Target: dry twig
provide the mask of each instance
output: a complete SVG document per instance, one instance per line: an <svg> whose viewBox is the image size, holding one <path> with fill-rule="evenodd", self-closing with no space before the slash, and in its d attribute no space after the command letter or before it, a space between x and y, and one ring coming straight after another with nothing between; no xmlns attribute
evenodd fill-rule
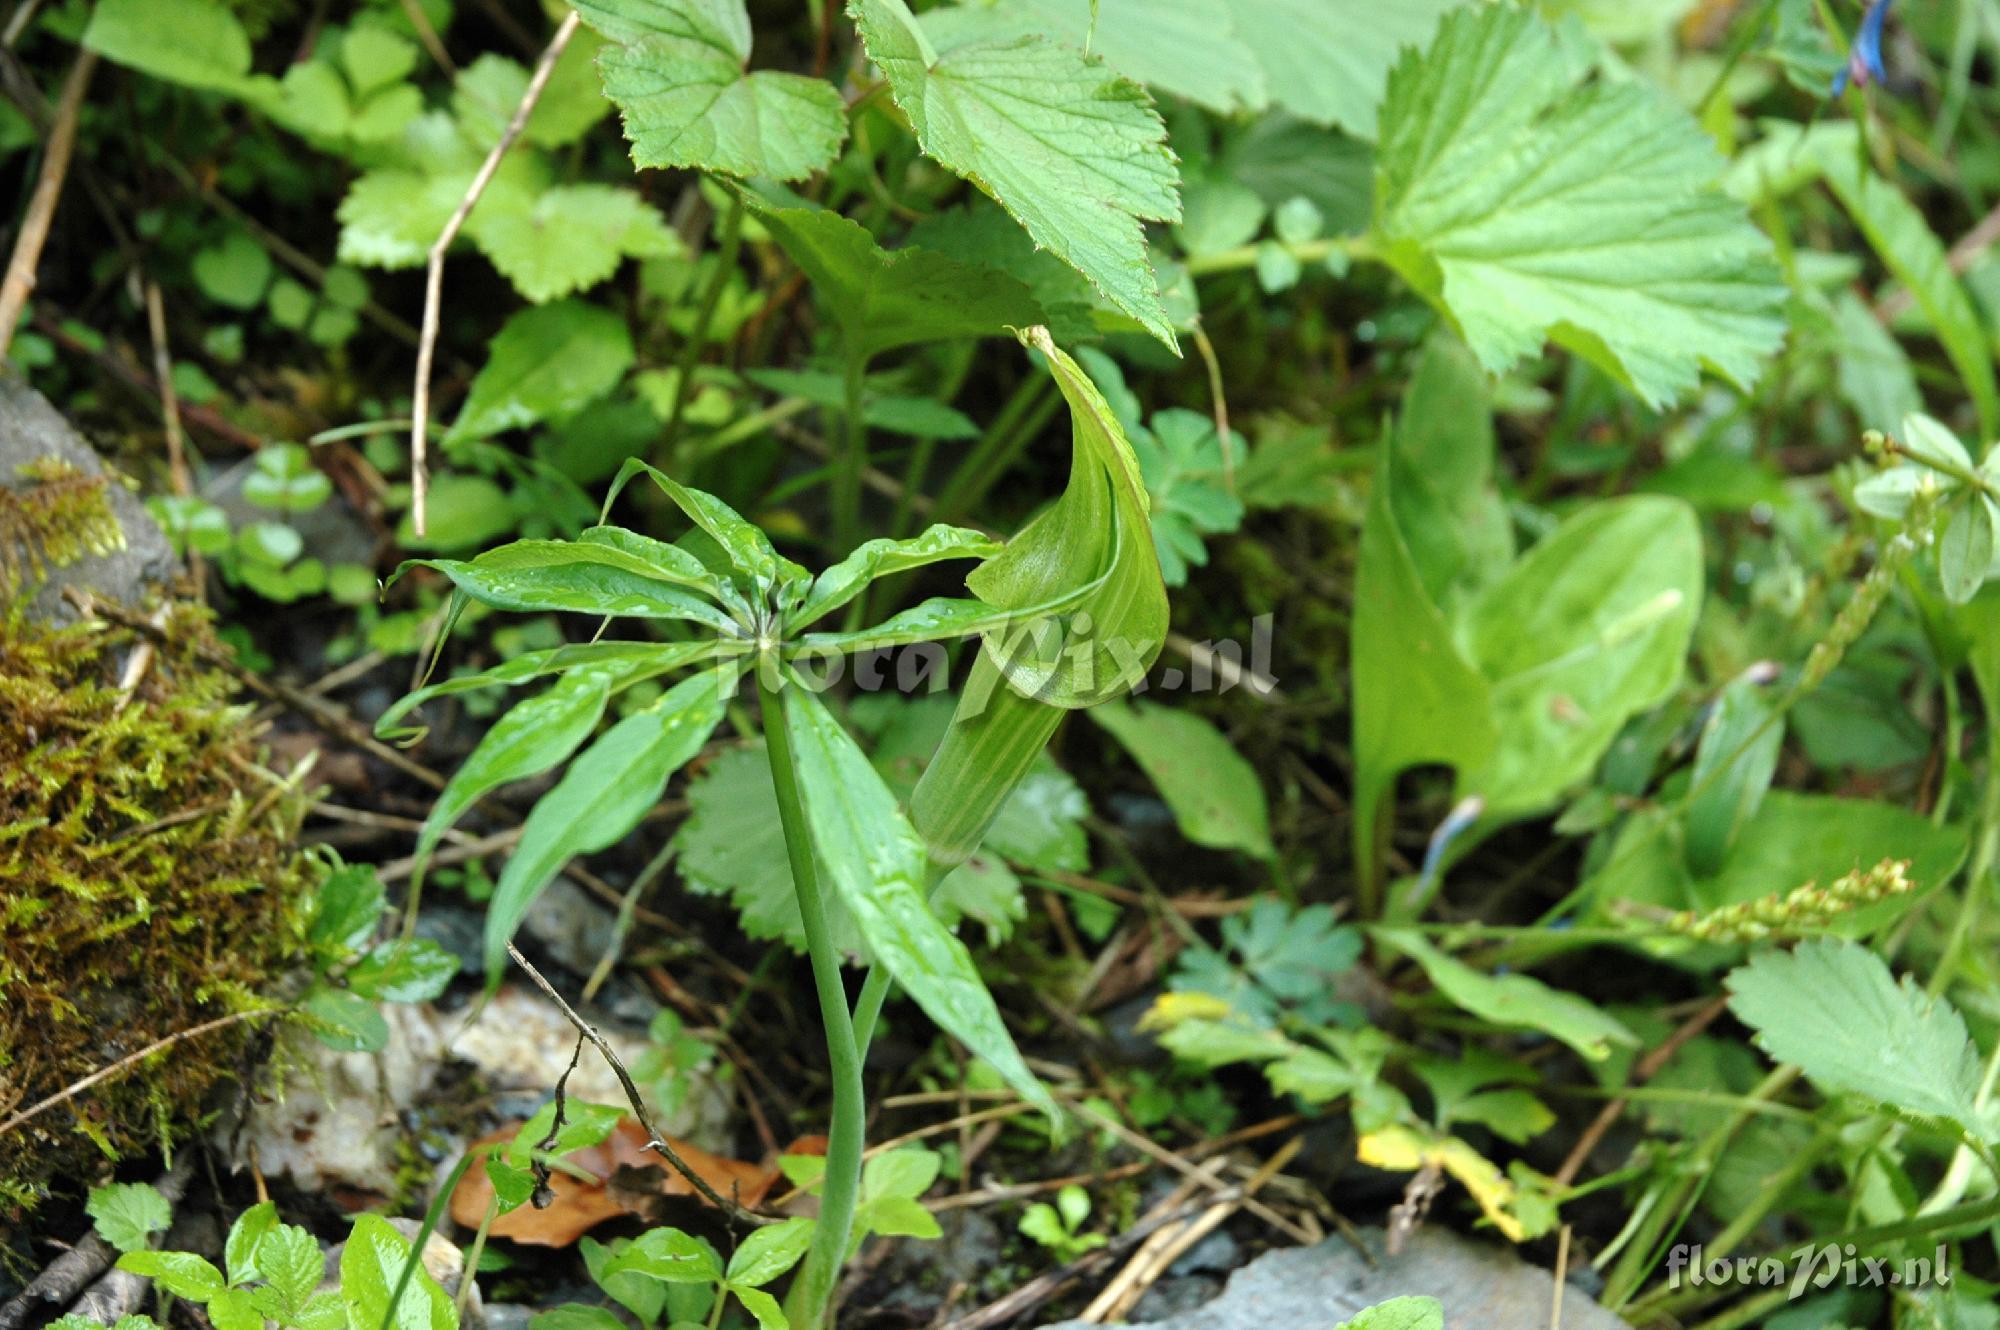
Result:
<svg viewBox="0 0 2000 1330"><path fill-rule="evenodd" d="M65 82L35 188L27 209L0 290L0 356L4 356L34 288L40 257L48 236L72 158L83 101L98 58L95 53L86 49L78 55Z"/></svg>
<svg viewBox="0 0 2000 1330"><path fill-rule="evenodd" d="M580 24L580 15L574 9L565 18L536 65L519 105L428 253L425 302L420 331L412 410L411 458L413 527L418 537L426 534L426 504L428 485L427 441L431 374L439 328L444 260L446 253L499 168L501 162L523 130L551 76L556 63Z"/></svg>

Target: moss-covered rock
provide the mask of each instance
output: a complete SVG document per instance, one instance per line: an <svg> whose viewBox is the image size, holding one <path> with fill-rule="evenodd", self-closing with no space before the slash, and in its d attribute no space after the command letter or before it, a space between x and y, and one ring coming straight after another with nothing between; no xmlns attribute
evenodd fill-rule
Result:
<svg viewBox="0 0 2000 1330"><path fill-rule="evenodd" d="M121 540L102 478L53 464L21 487L0 492L0 780L0 1129L18 1114L110 1067L116 1072L0 1134L0 1227L41 1198L54 1178L73 1183L97 1170L95 1161L149 1148L185 1132L212 1104L218 1081L247 1073L267 1019L240 1019L123 1066L121 1061L159 1041L236 1013L268 1009L303 946L303 901L312 866L294 849L298 800L262 768L249 708L234 704L232 680L211 664L219 652L205 609L182 603L137 612L154 632L91 618L58 625L30 612L46 567Z"/></svg>

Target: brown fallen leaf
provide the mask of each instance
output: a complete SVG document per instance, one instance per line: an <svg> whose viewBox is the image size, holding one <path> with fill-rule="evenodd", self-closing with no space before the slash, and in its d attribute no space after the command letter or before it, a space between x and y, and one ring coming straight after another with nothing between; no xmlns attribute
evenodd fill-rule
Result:
<svg viewBox="0 0 2000 1330"><path fill-rule="evenodd" d="M649 1149L646 1131L630 1117L622 1119L605 1142L570 1153L565 1160L593 1175L594 1183L560 1171L550 1173L551 1203L543 1209L526 1204L494 1220L491 1235L528 1245L562 1247L574 1244L582 1234L608 1219L629 1215L656 1222L664 1198L686 1198L697 1205L707 1204L685 1178ZM781 1175L774 1160L763 1165L715 1155L677 1138L667 1138L678 1155L717 1192L750 1209L758 1206ZM453 1193L449 1211L454 1222L476 1229L493 1197L493 1186L482 1166L467 1171ZM480 1138L472 1147L503 1145L515 1137L523 1124L512 1124ZM794 1141L785 1154L825 1153L824 1138L810 1137Z"/></svg>

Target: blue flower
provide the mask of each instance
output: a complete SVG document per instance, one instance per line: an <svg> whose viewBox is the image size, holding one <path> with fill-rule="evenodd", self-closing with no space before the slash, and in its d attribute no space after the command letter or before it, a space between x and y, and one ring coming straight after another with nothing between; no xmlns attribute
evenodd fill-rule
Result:
<svg viewBox="0 0 2000 1330"><path fill-rule="evenodd" d="M1847 65L1836 74L1832 87L1832 96L1840 97L1851 81L1858 87L1885 81L1886 75L1881 52L1881 43L1887 14L1895 0L1872 0L1850 50Z"/></svg>

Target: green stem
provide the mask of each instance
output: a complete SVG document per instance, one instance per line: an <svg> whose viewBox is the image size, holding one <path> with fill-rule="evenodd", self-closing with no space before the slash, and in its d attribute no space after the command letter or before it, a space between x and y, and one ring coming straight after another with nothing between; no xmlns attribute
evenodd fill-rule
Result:
<svg viewBox="0 0 2000 1330"><path fill-rule="evenodd" d="M801 1275L787 1298L787 1311L793 1330L815 1330L823 1324L850 1238L862 1163L865 1106L860 1057L842 978L840 957L834 942L819 885L813 847L782 708L770 668L758 668L758 690L767 748L790 867L796 889L825 1032L833 1085L833 1103L819 1217Z"/></svg>
<svg viewBox="0 0 2000 1330"><path fill-rule="evenodd" d="M1375 254L1367 235L1322 237L1295 244L1272 242L1288 252L1303 265L1323 262L1339 251L1352 258L1370 258ZM1262 243L1254 243L1201 255L1189 255L1183 263L1187 272L1196 277L1255 268Z"/></svg>
<svg viewBox="0 0 2000 1330"><path fill-rule="evenodd" d="M476 1274L491 1227L498 1215L499 1198L497 1193L490 1197L470 1247L466 1251L455 1302L462 1322L476 1284Z"/></svg>
<svg viewBox="0 0 2000 1330"><path fill-rule="evenodd" d="M676 450L686 404L693 392L693 376L723 291L736 266L746 206L741 196L732 191L728 208L723 218L717 267L703 293L694 324L685 342L678 362L674 401L663 432L661 451L669 461L669 470L678 472L682 460Z"/></svg>

